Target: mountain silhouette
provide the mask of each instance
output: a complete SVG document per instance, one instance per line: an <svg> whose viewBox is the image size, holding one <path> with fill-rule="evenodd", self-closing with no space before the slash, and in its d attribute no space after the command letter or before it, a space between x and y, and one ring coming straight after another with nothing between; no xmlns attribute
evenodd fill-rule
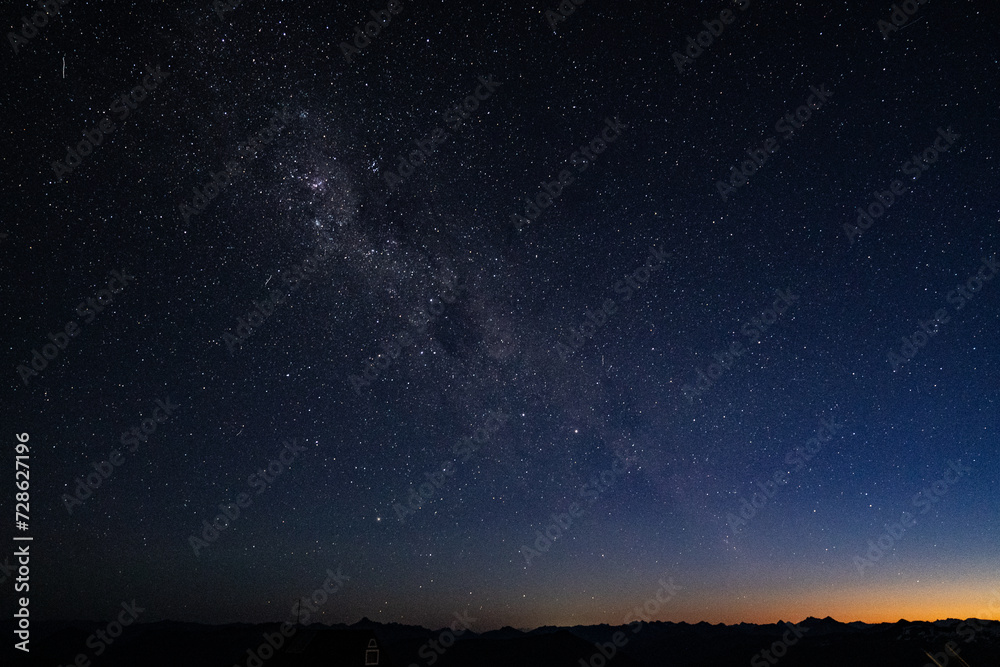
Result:
<svg viewBox="0 0 1000 667"><path fill-rule="evenodd" d="M973 667L995 664L1000 653L1000 622L952 619L930 622L901 620L894 623L871 624L810 617L798 623L738 624L651 622L633 626L575 626L567 628L548 626L528 631L507 627L480 633L468 631L456 638L445 629L430 630L419 626L378 622L364 618L352 624L298 626L290 639L281 641L278 650L264 649L266 659L258 661L267 637L278 643L280 623L211 625L165 621L132 625L97 657L87 643L106 623L62 621L33 623L31 656L34 664L71 665L81 653L102 667L176 667L284 667L288 665L365 664L366 651L377 649L378 667L456 667L470 665L477 667L548 667L553 665L606 667L702 667L730 665L770 665L763 652L768 651L772 659L780 653L781 667L841 667L846 664L910 667L929 663L925 650L943 663L949 643ZM800 635L793 644L782 646L783 638L795 638L794 626ZM9 633L14 625L6 620Z"/></svg>

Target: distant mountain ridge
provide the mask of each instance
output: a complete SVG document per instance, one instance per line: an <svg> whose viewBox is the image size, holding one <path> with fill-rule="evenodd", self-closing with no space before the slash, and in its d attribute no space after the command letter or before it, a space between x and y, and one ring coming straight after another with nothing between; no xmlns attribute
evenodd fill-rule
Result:
<svg viewBox="0 0 1000 667"><path fill-rule="evenodd" d="M508 627L477 633L471 630L454 639L447 628L431 630L418 626L395 623L382 623L363 618L352 624L309 624L310 632L372 631L381 649L379 667L494 667L550 667L554 665L602 667L703 667L729 665L771 666L779 661L782 667L841 667L845 664L914 667L930 664L925 651L944 661L949 643L971 667L981 667L1000 663L1000 622L952 619L871 624L810 617L795 624L717 624L655 621L631 626L598 625L565 627L545 626L526 631ZM260 646L264 635L278 630L280 623L208 625L186 622L162 621L131 626L98 658L101 666L188 667L258 667L257 663L248 664L248 651ZM88 637L106 623L38 620L32 627L32 664L71 665L79 653L94 654L87 646ZM271 665L285 664L279 651Z"/></svg>

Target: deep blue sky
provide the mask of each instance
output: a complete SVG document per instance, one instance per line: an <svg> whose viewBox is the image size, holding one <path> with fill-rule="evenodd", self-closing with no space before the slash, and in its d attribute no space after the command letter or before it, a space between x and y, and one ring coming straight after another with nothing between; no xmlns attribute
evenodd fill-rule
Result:
<svg viewBox="0 0 1000 667"><path fill-rule="evenodd" d="M220 19L207 2L111 9L72 3L25 45L5 53L3 168L7 205L0 250L6 321L5 438L27 431L31 445L34 611L43 618L102 618L133 597L148 609L146 617L214 622L280 620L339 566L351 579L315 617L330 622L370 619L442 626L458 611L473 610L481 627L618 622L671 576L682 591L657 617L675 621L769 622L814 616L867 621L985 616L997 580L997 332L1000 281L988 280L998 247L996 38L985 2L925 3L901 29L879 33L892 8L800 3L617 3L591 1L551 28L544 4L409 3L348 64L340 46L380 3L243 3ZM285 108L277 134L199 214L182 209L271 119ZM107 115L117 127L60 183L51 165ZM17 370L71 321L81 330L27 385ZM70 514L65 496L115 450L122 464ZM674 55L728 7L734 20L679 72ZM195 550L190 539L243 492L251 500L216 540ZM768 139L773 153L723 200L717 184ZM114 100L143 80L149 64L170 74L123 118ZM898 179L905 190L859 237L844 230ZM106 288L112 270L135 277L92 319L76 307ZM177 406L133 452L122 437L168 399ZM422 142L431 156L391 191L384 175ZM512 221L545 182L555 202L519 230ZM365 386L350 377L397 343L403 350ZM393 508L450 461L414 513ZM257 301L270 313L241 344L231 342ZM618 118L618 136L584 163L581 150ZM937 333L893 363L920 325ZM479 93L460 129L448 109ZM537 536L565 512L549 547ZM574 342L589 310L600 326ZM276 476L251 477L283 454ZM319 256L306 282L290 276ZM414 317L425 307L439 314L426 326ZM772 497L753 496L778 474ZM713 354L740 351L715 370Z"/></svg>

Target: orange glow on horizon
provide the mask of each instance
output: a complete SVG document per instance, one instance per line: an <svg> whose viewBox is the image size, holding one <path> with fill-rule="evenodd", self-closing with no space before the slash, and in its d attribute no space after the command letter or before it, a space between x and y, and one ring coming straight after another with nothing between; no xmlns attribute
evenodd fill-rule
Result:
<svg viewBox="0 0 1000 667"><path fill-rule="evenodd" d="M912 621L977 618L987 620L1000 620L1000 581L969 577L953 581L887 582L860 583L834 591L813 588L778 592L760 591L758 595L734 598L732 592L715 590L699 597L690 594L673 599L649 620L694 623L703 621L713 624L721 623L729 625L741 623L769 624L781 621L798 623L809 617L823 618L828 616L840 622L895 623L901 619ZM589 598L572 603L541 603L509 624L520 628L606 624L621 625L635 614L630 611L645 600L626 606L619 600L598 610L595 601Z"/></svg>

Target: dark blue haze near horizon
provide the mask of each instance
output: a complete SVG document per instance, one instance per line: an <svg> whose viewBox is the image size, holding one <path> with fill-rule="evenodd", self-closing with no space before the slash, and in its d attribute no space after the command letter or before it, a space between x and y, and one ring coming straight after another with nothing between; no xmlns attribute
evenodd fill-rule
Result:
<svg viewBox="0 0 1000 667"><path fill-rule="evenodd" d="M11 459L18 432L30 434L31 611L35 619L106 619L133 598L145 609L141 621L281 622L334 571L349 577L312 618L329 624L368 619L441 628L468 611L477 629L624 622L668 580L679 588L654 618L694 623L798 621L809 616L873 622L998 616L998 305L998 14L986 1L926 2L894 26L892 3L586 1L555 21L557 2L487 4L406 0L364 48L354 48L355 31L387 2L242 2L220 16L211 2L117 4L69 2L29 40L4 40L0 272L5 312L3 422ZM71 172L53 168L87 133L102 140ZM38 6L16 3L0 13L5 34ZM276 131L253 157L239 148L269 125ZM141 83L150 89L128 108L115 100ZM216 195L196 195L234 160L242 172L215 178ZM110 305L86 306L116 277ZM14 514L14 488L5 481L0 507Z"/></svg>

